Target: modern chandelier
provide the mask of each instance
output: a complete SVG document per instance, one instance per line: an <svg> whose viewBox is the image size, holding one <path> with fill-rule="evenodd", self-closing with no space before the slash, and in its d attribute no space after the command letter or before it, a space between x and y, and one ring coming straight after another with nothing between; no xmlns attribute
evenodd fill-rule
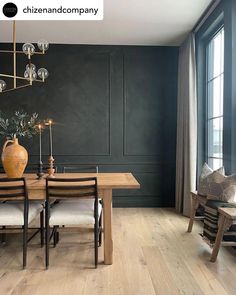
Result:
<svg viewBox="0 0 236 295"><path fill-rule="evenodd" d="M7 54L12 54L13 58L13 74L8 74L0 73L0 93L4 93L10 91L26 87L33 85L33 82L45 82L45 80L49 75L48 71L44 68L40 68L37 70L35 64L31 63L31 59L32 55L44 55L49 47L49 43L47 41L43 40L38 41L37 45L40 51L36 51L35 46L30 43L25 43L22 47L22 51L18 51L16 48L16 24L14 20L12 29L13 33L13 50L0 50L0 54L9 53ZM28 62L24 71L24 76L17 76L17 54L23 54L27 56ZM7 83L1 78L3 77L13 79L13 88L7 88ZM27 82L22 85L17 85L17 80L23 80Z"/></svg>

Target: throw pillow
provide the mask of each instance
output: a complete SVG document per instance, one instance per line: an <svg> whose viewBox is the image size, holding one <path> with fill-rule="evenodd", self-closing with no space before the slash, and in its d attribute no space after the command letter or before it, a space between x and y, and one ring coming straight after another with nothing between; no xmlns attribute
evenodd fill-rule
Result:
<svg viewBox="0 0 236 295"><path fill-rule="evenodd" d="M211 176L214 171L206 164L208 163L204 163L201 174L199 179L198 194L202 196L207 196L209 193L208 188L208 178L211 177ZM224 175L224 167L220 167L220 168L216 170L219 174Z"/></svg>
<svg viewBox="0 0 236 295"><path fill-rule="evenodd" d="M225 176L216 171L212 173L210 177L208 177L208 191L207 198L212 200L219 200L227 202L236 202L236 175Z"/></svg>

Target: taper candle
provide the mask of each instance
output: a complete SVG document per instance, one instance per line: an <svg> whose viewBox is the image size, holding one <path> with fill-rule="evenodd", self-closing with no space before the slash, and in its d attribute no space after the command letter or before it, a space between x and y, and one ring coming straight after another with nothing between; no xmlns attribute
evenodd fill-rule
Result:
<svg viewBox="0 0 236 295"><path fill-rule="evenodd" d="M42 127L40 123L38 126L39 130L39 160L41 163L42 159L42 146L41 133L42 135L41 131Z"/></svg>
<svg viewBox="0 0 236 295"><path fill-rule="evenodd" d="M48 121L49 125L49 134L50 148L50 156L52 156L52 120L50 120Z"/></svg>

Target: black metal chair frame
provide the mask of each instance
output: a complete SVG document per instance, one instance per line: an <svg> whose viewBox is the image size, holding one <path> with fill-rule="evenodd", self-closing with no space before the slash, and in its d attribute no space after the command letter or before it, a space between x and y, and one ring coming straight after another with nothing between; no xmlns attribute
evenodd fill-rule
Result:
<svg viewBox="0 0 236 295"><path fill-rule="evenodd" d="M28 239L28 219L29 207L28 192L25 178L0 178L0 183L9 183L13 182L18 183L23 183L21 184L16 184L9 186L0 186L0 198L4 201L9 201L9 202L17 200L22 200L24 203L24 224L21 229L19 228L17 229L23 231L23 270L26 266L27 260L27 246L28 242L34 238L39 231L41 235L41 247L44 243L44 214L43 209L40 213L40 228L35 230L37 231ZM6 244L5 243L6 232L15 232L15 228L7 229L6 225L1 227L3 228L0 231L2 234L2 243Z"/></svg>
<svg viewBox="0 0 236 295"><path fill-rule="evenodd" d="M98 202L97 177L89 177L85 178L46 178L46 192L45 215L46 241L45 254L45 258L46 270L49 266L49 242L53 235L54 239L54 247L58 241L56 238L58 233L57 230L59 227L58 225L54 226L51 235L50 232L49 220L50 218L50 200L55 199L59 200L64 199L92 198L95 200L94 205L94 216L95 220L94 229L94 248L95 268L97 268L98 260L98 254L99 238L101 231L101 227L98 220ZM83 189L91 189L91 192L84 192ZM85 182L90 182L94 182L94 184L82 184ZM68 185L54 185L56 183L66 184ZM68 195L68 191L70 192Z"/></svg>

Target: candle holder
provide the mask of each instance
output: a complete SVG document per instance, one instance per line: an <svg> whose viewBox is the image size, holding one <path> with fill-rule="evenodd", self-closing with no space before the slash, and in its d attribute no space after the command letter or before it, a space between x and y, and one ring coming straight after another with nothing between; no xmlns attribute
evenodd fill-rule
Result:
<svg viewBox="0 0 236 295"><path fill-rule="evenodd" d="M38 179L42 179L43 175L44 175L43 170L43 162L41 161L39 161L38 166L38 174L37 172Z"/></svg>
<svg viewBox="0 0 236 295"><path fill-rule="evenodd" d="M54 175L55 171L54 167L53 169L54 165L54 161L55 161L52 155L50 155L48 159L48 164L49 168L47 170L49 178L50 177L55 177Z"/></svg>

